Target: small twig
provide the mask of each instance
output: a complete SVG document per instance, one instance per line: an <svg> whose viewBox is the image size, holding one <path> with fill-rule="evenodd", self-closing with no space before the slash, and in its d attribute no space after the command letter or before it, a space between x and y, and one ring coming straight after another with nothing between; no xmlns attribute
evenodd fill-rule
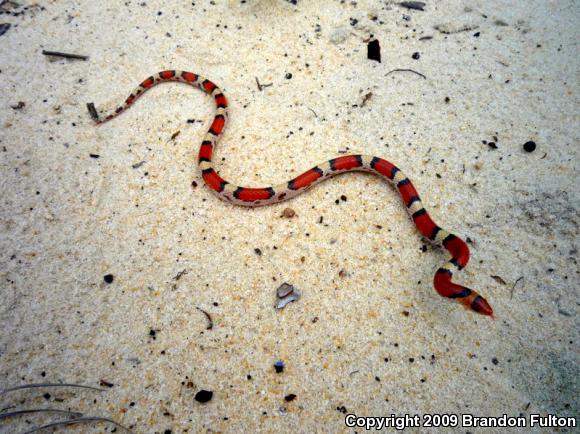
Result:
<svg viewBox="0 0 580 434"><path fill-rule="evenodd" d="M514 289L518 282L524 278L523 276L522 276L518 278L515 282L510 291L510 299L514 298L513 297Z"/></svg>
<svg viewBox="0 0 580 434"><path fill-rule="evenodd" d="M166 144L170 142L171 141L173 141L180 135L181 131L179 130L177 131L171 135L170 139L166 142Z"/></svg>
<svg viewBox="0 0 580 434"><path fill-rule="evenodd" d="M197 309L203 313L206 317L208 321L208 326L207 324L206 330L211 330L213 327L213 321L209 313L198 307L195 308Z"/></svg>
<svg viewBox="0 0 580 434"><path fill-rule="evenodd" d="M506 284L505 280L501 278L502 277L495 275L493 275L489 277L493 278L496 282L497 282L503 285L507 285Z"/></svg>
<svg viewBox="0 0 580 434"><path fill-rule="evenodd" d="M77 418L83 416L83 413L64 410L58 409L44 408L46 409L29 409L13 411L12 412L0 413L0 419L3 419L21 415L26 414L45 412L58 413L68 415Z"/></svg>
<svg viewBox="0 0 580 434"><path fill-rule="evenodd" d="M9 106L14 110L20 110L26 106L26 103L23 101L19 101L17 104Z"/></svg>
<svg viewBox="0 0 580 434"><path fill-rule="evenodd" d="M263 84L260 83L257 77L255 77L256 82L258 87L258 90L261 91L263 90L263 88L269 87L273 85L273 83Z"/></svg>
<svg viewBox="0 0 580 434"><path fill-rule="evenodd" d="M81 423L90 422L94 422L99 421L112 423L114 425L121 428L127 432L132 433L129 429L115 421L111 419L102 417L94 417L91 416L87 417L82 417L74 419L67 421L59 421L36 427L31 430L27 431L22 434L29 434L43 430L49 429L54 427L65 426Z"/></svg>
<svg viewBox="0 0 580 434"><path fill-rule="evenodd" d="M133 169L137 169L144 165L146 162L147 161L143 160L139 162L134 164L131 166Z"/></svg>
<svg viewBox="0 0 580 434"><path fill-rule="evenodd" d="M394 72L411 72L416 74L420 76L425 79L427 78L426 76L414 70L410 69L402 69L398 68L390 71L385 75L385 77Z"/></svg>
<svg viewBox="0 0 580 434"><path fill-rule="evenodd" d="M99 391L104 391L104 389L83 385L67 383L35 383L31 384L21 385L9 388L4 389L0 389L0 396L14 391L31 388L57 387L68 387L89 389Z"/></svg>
<svg viewBox="0 0 580 434"><path fill-rule="evenodd" d="M58 57L61 57L71 59L87 60L89 56L74 54L60 52L54 51L41 50L43 55Z"/></svg>
<svg viewBox="0 0 580 434"><path fill-rule="evenodd" d="M312 109L308 107L308 111L309 110L314 114L317 119L318 117L318 116L316 112Z"/></svg>
<svg viewBox="0 0 580 434"><path fill-rule="evenodd" d="M187 269L184 269L176 274L173 278L176 282L177 281L182 277L188 273Z"/></svg>

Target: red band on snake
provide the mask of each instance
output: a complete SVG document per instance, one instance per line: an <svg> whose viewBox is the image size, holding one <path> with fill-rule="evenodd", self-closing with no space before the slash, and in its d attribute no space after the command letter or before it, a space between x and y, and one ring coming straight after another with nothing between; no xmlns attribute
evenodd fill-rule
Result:
<svg viewBox="0 0 580 434"><path fill-rule="evenodd" d="M199 88L212 96L216 104L216 113L210 127L201 144L198 163L205 183L219 198L232 204L251 207L268 205L288 200L328 178L338 174L353 171L363 171L377 174L396 186L411 217L420 233L433 243L442 245L451 255L451 259L436 271L433 282L436 290L441 296L455 300L475 312L493 317L493 310L487 301L474 290L451 282L453 275L465 267L469 260L469 248L463 240L439 227L431 218L423 206L417 191L411 182L400 169L388 161L378 157L362 155L341 156L318 165L289 181L279 185L261 188L253 188L237 186L223 179L213 167L212 160L213 151L225 127L227 116L227 99L219 87L209 80L191 72L171 70L165 70L145 79L129 96L121 106L101 119L92 106L92 115L97 124L101 124L112 119L128 108L147 90L159 83L169 81L177 81L189 84Z"/></svg>

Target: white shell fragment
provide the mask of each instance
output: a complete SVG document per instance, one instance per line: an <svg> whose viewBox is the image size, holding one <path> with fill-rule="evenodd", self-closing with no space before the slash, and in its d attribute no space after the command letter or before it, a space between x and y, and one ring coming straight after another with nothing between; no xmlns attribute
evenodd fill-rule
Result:
<svg viewBox="0 0 580 434"><path fill-rule="evenodd" d="M277 303L275 307L278 309L284 308L288 303L299 300L301 294L291 285L287 283L283 283L276 291Z"/></svg>

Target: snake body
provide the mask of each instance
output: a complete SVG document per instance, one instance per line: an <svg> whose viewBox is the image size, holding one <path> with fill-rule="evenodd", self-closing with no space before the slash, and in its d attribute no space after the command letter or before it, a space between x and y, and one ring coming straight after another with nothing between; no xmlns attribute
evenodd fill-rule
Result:
<svg viewBox="0 0 580 434"><path fill-rule="evenodd" d="M338 174L353 171L371 172L384 178L396 187L400 194L410 216L420 233L432 243L442 245L453 257L436 271L433 282L435 290L442 296L456 301L475 312L493 317L493 310L487 301L474 290L452 282L453 275L467 265L470 255L468 246L463 240L439 227L431 218L424 207L417 191L411 182L398 167L386 160L375 156L359 155L347 155L338 157L316 166L283 184L260 188L254 188L238 186L223 179L214 168L212 161L213 152L224 129L226 123L228 102L222 90L214 83L197 74L185 71L165 70L147 78L129 95L123 104L110 113L101 118L91 103L88 109L97 124L101 124L114 118L131 106L142 95L149 89L162 82L175 81L186 83L199 88L213 97L216 105L216 112L212 123L201 144L198 161L204 182L221 199L236 205L249 207L264 206L288 200L300 194L326 179Z"/></svg>

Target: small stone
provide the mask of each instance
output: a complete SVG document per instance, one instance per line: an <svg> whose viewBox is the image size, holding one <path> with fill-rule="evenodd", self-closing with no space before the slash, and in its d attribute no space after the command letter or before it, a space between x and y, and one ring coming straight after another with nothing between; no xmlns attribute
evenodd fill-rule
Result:
<svg viewBox="0 0 580 434"><path fill-rule="evenodd" d="M536 148L536 143L533 141L528 141L523 145L523 149L527 152L529 153L533 152Z"/></svg>
<svg viewBox="0 0 580 434"><path fill-rule="evenodd" d="M424 7L426 6L426 3L419 1L404 1L398 4L401 4L399 5L406 8L420 11L424 11Z"/></svg>
<svg viewBox="0 0 580 434"><path fill-rule="evenodd" d="M286 395L284 399L288 402L293 401L296 397L296 395L294 394L290 394Z"/></svg>
<svg viewBox="0 0 580 434"><path fill-rule="evenodd" d="M280 287L278 287L276 292L277 302L275 306L277 309L281 309L285 307L288 303L296 301L300 299L301 295L293 286L287 283L283 283Z"/></svg>
<svg viewBox="0 0 580 434"><path fill-rule="evenodd" d="M9 29L10 29L11 25L10 23L1 23L0 26L0 36L4 35Z"/></svg>
<svg viewBox="0 0 580 434"><path fill-rule="evenodd" d="M205 403L211 400L213 396L213 391L201 390L195 394L195 400L201 403Z"/></svg>
<svg viewBox="0 0 580 434"><path fill-rule="evenodd" d="M350 33L350 29L343 27L339 27L334 30L331 35L329 40L333 44L337 45L342 43L349 37Z"/></svg>
<svg viewBox="0 0 580 434"><path fill-rule="evenodd" d="M277 298L281 298L285 297L294 291L294 287L291 285L287 283L283 283L277 290Z"/></svg>
<svg viewBox="0 0 580 434"><path fill-rule="evenodd" d="M412 54L412 58L415 60L421 59L420 58L420 53L418 52L416 52Z"/></svg>
<svg viewBox="0 0 580 434"><path fill-rule="evenodd" d="M295 215L296 217L296 212L292 209L291 208L288 208L284 209L281 216L285 218L293 218Z"/></svg>
<svg viewBox="0 0 580 434"><path fill-rule="evenodd" d="M112 274L108 274L104 276L104 281L108 284L109 284L113 283L114 279L114 276Z"/></svg>
<svg viewBox="0 0 580 434"><path fill-rule="evenodd" d="M278 361L274 364L274 368L276 372L277 373L282 373L284 369L284 365L283 361Z"/></svg>
<svg viewBox="0 0 580 434"><path fill-rule="evenodd" d="M380 45L378 40L374 39L374 40L369 41L367 47L367 58L371 60L374 60L380 63L381 62L381 58Z"/></svg>

